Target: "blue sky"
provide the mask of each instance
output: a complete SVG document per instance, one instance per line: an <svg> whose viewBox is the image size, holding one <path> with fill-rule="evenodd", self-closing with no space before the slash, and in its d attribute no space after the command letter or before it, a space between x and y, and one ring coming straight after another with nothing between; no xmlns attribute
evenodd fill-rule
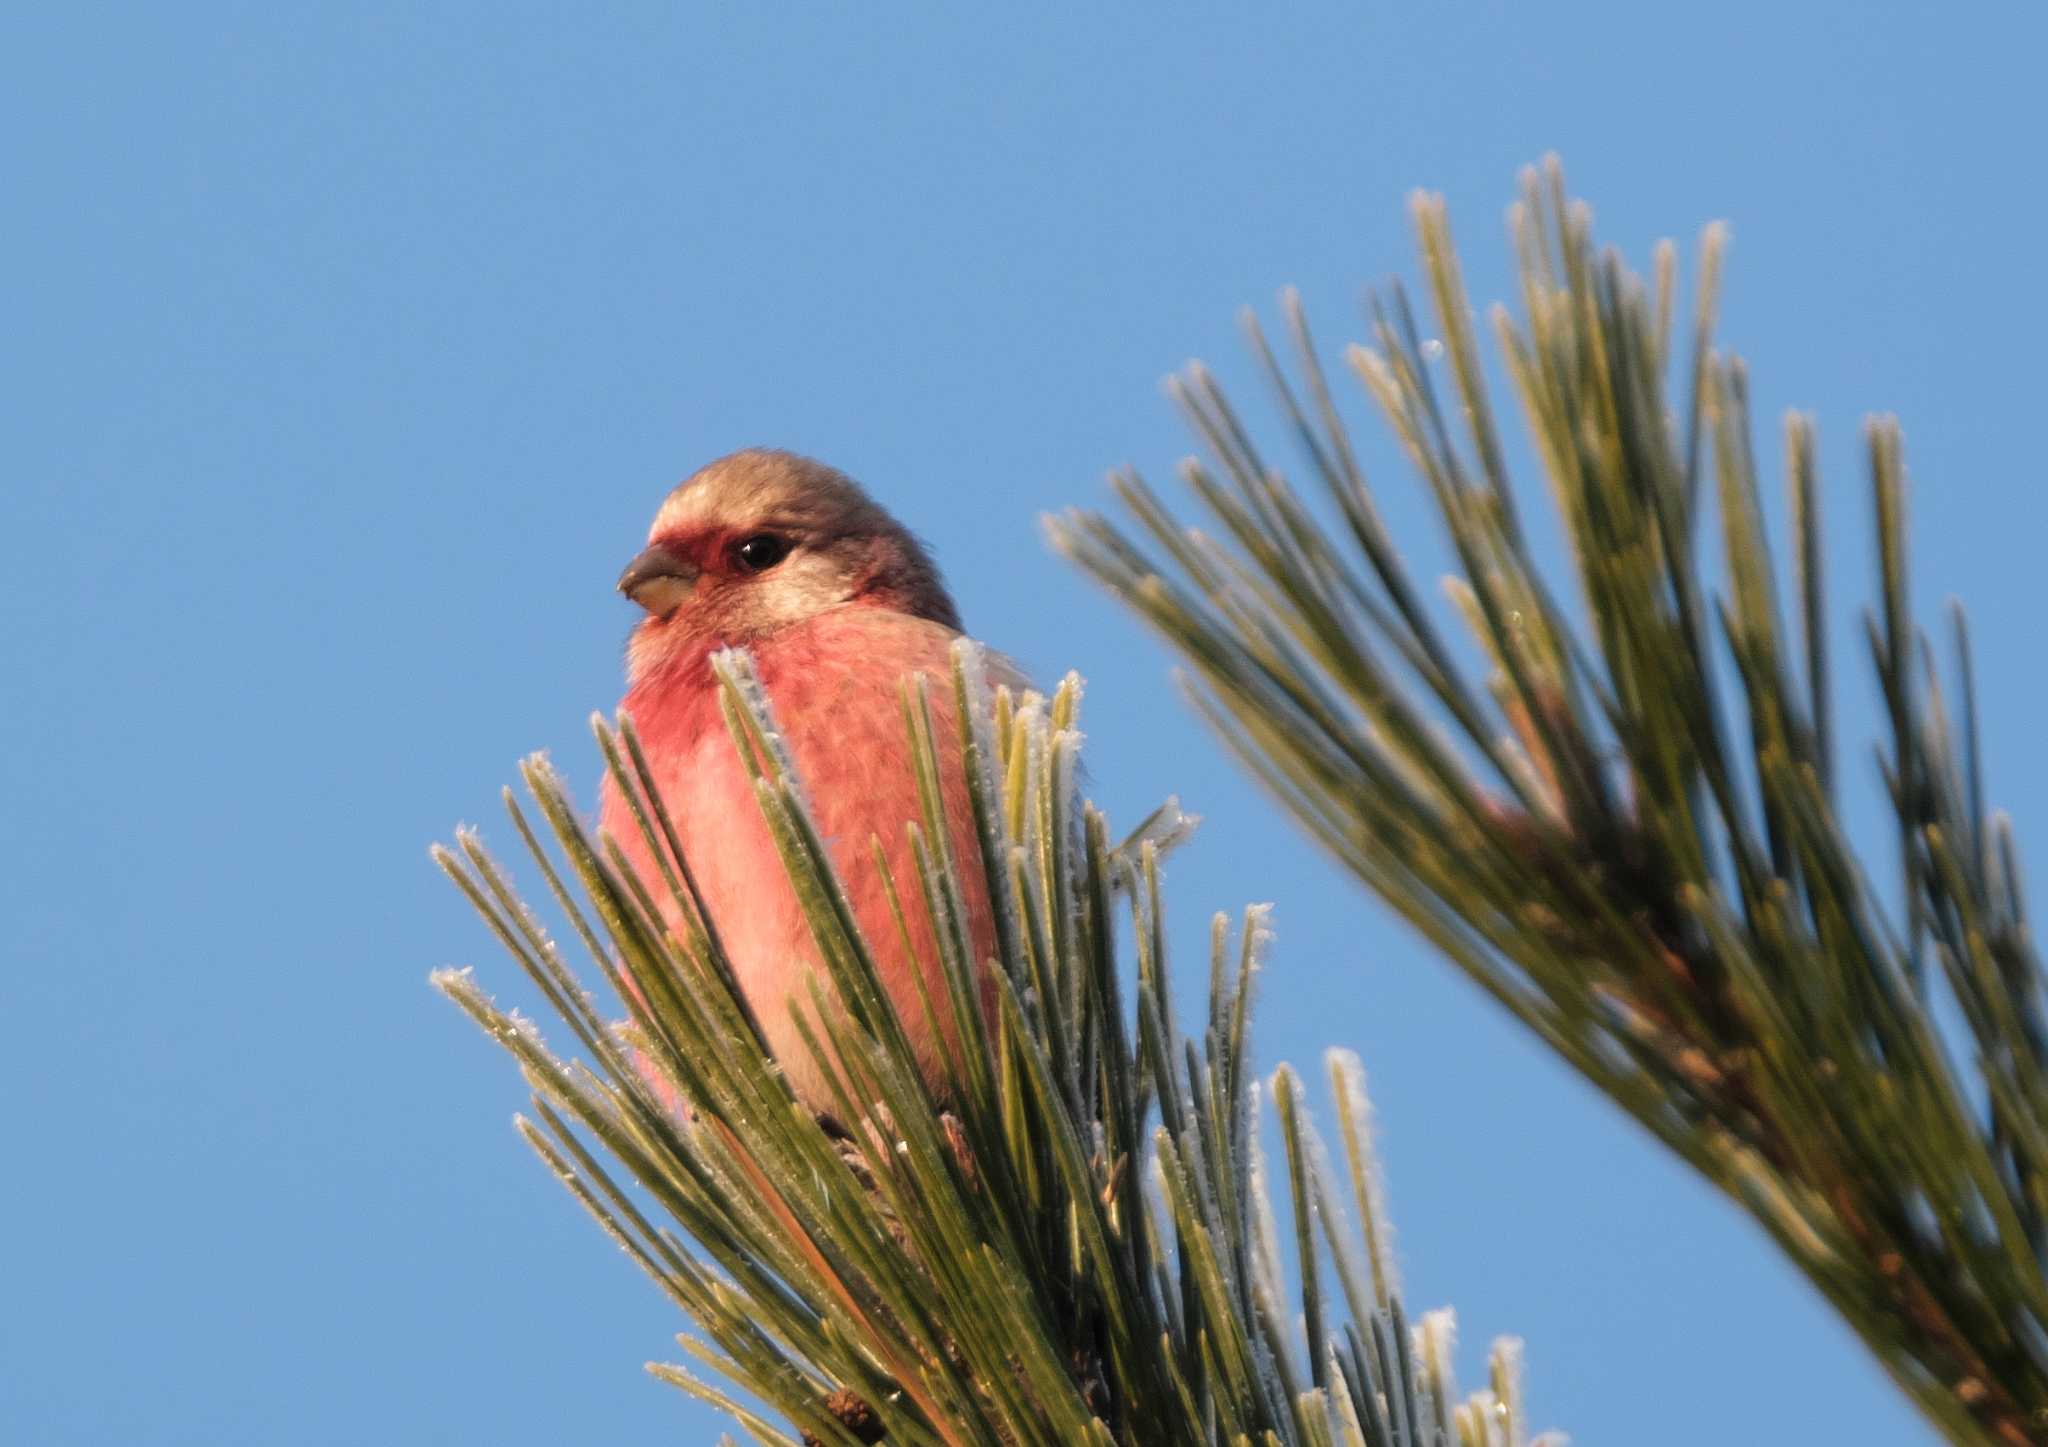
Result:
<svg viewBox="0 0 2048 1447"><path fill-rule="evenodd" d="M1374 1082L1411 1306L1459 1309L1468 1378L1496 1333L1527 1338L1534 1416L1587 1444L1925 1440L1878 1371L1751 1227L1514 1030L1296 837L1184 713L1159 649L1042 548L1039 513L1104 497L1103 471L1130 461L1163 478L1188 445L1156 382L1191 355L1254 394L1233 313L1298 283L1331 346L1357 335L1361 286L1413 268L1402 198L1417 184L1446 192L1479 300L1505 294L1500 218L1518 167L1552 148L1630 254L1720 216L1735 226L1724 335L1751 359L1759 414L1818 412L1842 593L1867 585L1855 424L1867 409L1902 414L1914 478L1918 597L1965 596L1976 618L1993 793L2038 840L2048 775L2039 750L2039 379L2043 22L1905 6L1546 7L1480 4L993 17L932 8L447 5L12 7L0 22L6 348L0 351L0 594L5 600L0 902L10 942L0 988L10 1187L0 1195L0 1438L21 1443L708 1442L716 1422L639 1373L680 1322L526 1155L506 1123L522 1096L508 1065L424 985L430 967L472 961L509 992L514 974L425 858L458 819L491 823L517 757L540 746L594 782L585 716L615 702L628 609L610 589L665 487L712 455L757 442L809 450L854 472L935 545L972 628L1044 677L1084 672L1097 794L1121 821L1176 791L1209 822L1169 878L1184 970L1211 909L1274 900L1280 938L1262 1001L1261 1060L1312 1063L1329 1043L1359 1048ZM1426 557L1433 534L1417 489L1353 398L1393 527ZM1877 724L1866 679L1845 665L1842 734L1860 750Z"/></svg>

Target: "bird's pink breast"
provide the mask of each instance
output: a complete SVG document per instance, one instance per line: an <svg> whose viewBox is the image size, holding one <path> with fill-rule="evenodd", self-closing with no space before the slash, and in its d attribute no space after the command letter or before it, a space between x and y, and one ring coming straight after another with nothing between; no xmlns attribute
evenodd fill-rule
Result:
<svg viewBox="0 0 2048 1447"><path fill-rule="evenodd" d="M970 806L959 772L949 654L956 633L931 621L873 608L845 606L749 644L778 725L797 764L816 826L827 842L849 900L930 1081L942 1090L950 1074L946 1045L924 1022L910 971L922 968L934 1002L945 999L939 961L904 828L921 815L898 693L899 679L912 672L929 674L952 847L962 863L977 961L990 957L994 947ZM789 1001L806 999L804 977L818 968L818 955L722 716L706 653L641 681L625 699L703 895L757 1018L801 1098L821 1112L833 1106L789 1015ZM625 806L607 779L602 820L668 910L673 907ZM879 838L910 922L915 961L906 955L873 856L871 840Z"/></svg>

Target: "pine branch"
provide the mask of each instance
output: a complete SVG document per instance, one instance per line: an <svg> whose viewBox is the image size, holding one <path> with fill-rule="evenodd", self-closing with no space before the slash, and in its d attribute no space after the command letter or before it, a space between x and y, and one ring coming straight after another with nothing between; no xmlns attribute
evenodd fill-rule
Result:
<svg viewBox="0 0 2048 1447"><path fill-rule="evenodd" d="M1360 1444L1377 1447L1524 1447L1518 1343L1495 1343L1491 1385L1460 1400L1451 1382L1448 1313L1432 1313L1411 1339L1391 1271L1361 1071L1338 1051L1329 1062L1360 1233L1355 1239L1292 1070L1271 1078L1293 1228L1281 1237L1259 1160L1260 1090L1249 1071L1248 1004L1263 937L1261 912L1249 911L1234 947L1222 916L1212 930L1210 1006L1196 1043L1181 1038L1169 1007L1158 855L1186 826L1171 806L1115 848L1104 817L1076 793L1078 680L1050 698L997 696L990 720L977 652L960 646L953 681L981 858L949 858L932 718L921 682L903 697L910 756L924 786L925 819L911 826L921 877L890 882L903 919L922 908L945 957L946 997L921 1003L957 1026L956 1097L931 1095L810 819L766 701L743 654L717 660L727 718L827 969L812 989L822 1034L808 1041L835 1094L837 1131L799 1104L765 1050L628 721L594 728L687 930L676 934L613 840L587 832L560 777L538 756L521 770L545 831L507 790L509 816L563 918L627 1017L611 1021L471 830L434 855L525 971L581 1054L565 1061L530 1021L493 1003L467 971L440 971L434 983L515 1057L534 1096L517 1127L545 1164L695 1325L682 1346L732 1392L674 1364L649 1367L658 1378L728 1414L757 1442L825 1444ZM1000 959L972 959L961 919L965 870L980 870L1000 908ZM1136 949L1135 1028L1126 1021L1116 948L1123 920ZM1281 1250L1290 1241L1302 1290L1290 1305Z"/></svg>
<svg viewBox="0 0 2048 1447"><path fill-rule="evenodd" d="M1896 817L1902 905L1889 909L1839 814L1813 424L1790 415L1784 437L1794 569L1789 630L1768 545L1743 363L1716 350L1713 334L1724 232L1705 232L1692 336L1681 358L1672 351L1677 265L1667 242L1648 282L1600 248L1553 160L1510 214L1523 310L1492 309L1493 336L1567 535L1585 626L1575 626L1525 539L1441 198L1418 196L1413 210L1439 339L1427 340L1400 289L1374 304L1372 342L1346 354L1442 514L1461 573L1446 584L1489 665L1477 686L1438 633L1381 520L1295 297L1285 297L1293 377L1250 321L1250 339L1321 496L1305 498L1262 458L1222 390L1198 365L1172 388L1217 468L1190 460L1183 475L1215 534L1189 531L1133 471L1113 480L1134 526L1077 511L1049 524L1054 543L1158 630L1192 668L1194 704L1308 833L1523 1023L1749 1212L1849 1322L1932 1421L1958 1443L2048 1441L2048 1025L2009 823L1985 810L1966 632L1955 615L1962 704L1954 708L1908 607L1901 433L1888 417L1866 424L1882 608L1864 627L1891 732L1878 768ZM1726 585L1711 588L1697 553L1715 523Z"/></svg>

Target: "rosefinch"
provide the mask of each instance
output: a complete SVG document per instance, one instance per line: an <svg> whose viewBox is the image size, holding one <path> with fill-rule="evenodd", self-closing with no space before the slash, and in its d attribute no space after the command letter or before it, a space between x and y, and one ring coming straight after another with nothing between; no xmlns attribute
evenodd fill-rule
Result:
<svg viewBox="0 0 2048 1447"><path fill-rule="evenodd" d="M959 764L948 647L959 637L957 613L936 568L918 541L840 471L787 452L756 449L717 459L677 487L658 509L646 548L626 569L617 586L649 614L633 631L627 654L629 689L621 705L639 731L655 781L744 995L799 1099L821 1113L833 1103L790 1012L809 1008L805 976L823 967L724 721L709 657L728 645L748 649L802 779L813 815L929 1085L946 1094L949 1044L927 1025L911 972L918 967L943 1020L946 984L904 829L921 811L897 690L905 674L930 674L941 784L954 854L960 860L976 963L992 956L995 942L970 807ZM667 911L675 909L623 799L607 778L602 820ZM906 954L872 853L878 838L908 915L913 958ZM995 680L1022 687L1009 665L989 659Z"/></svg>

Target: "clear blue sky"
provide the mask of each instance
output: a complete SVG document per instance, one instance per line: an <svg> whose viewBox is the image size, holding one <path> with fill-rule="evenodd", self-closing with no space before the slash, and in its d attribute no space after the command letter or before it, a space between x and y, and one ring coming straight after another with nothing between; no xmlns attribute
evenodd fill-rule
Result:
<svg viewBox="0 0 2048 1447"><path fill-rule="evenodd" d="M0 1237L0 1440L30 1443L708 1442L716 1423L640 1373L680 1323L518 1145L506 1122L522 1096L507 1063L425 986L430 967L472 961L509 992L514 973L424 857L458 819L497 820L496 789L536 746L593 782L585 715L615 701L628 609L610 589L665 487L708 457L753 442L810 450L858 474L936 546L973 629L1048 678L1071 665L1090 677L1091 767L1117 819L1177 790L1209 823L1170 878L1184 969L1210 909L1276 900L1280 933L1259 1032L1264 1063L1357 1046L1375 1084L1411 1305L1456 1305L1468 1379L1496 1333L1527 1337L1535 1417L1587 1444L1924 1440L1875 1368L1752 1228L1529 1043L1292 834L1183 713L1159 650L1042 549L1037 514L1101 496L1104 469L1131 460L1162 476L1188 446L1155 383L1196 354L1251 392L1233 310L1298 282L1332 345L1355 334L1360 286L1411 265L1402 197L1416 184L1446 191L1482 301L1506 285L1499 221L1518 166L1555 147L1610 238L1633 252L1719 216L1735 225L1726 336L1752 358L1759 411L1818 410L1843 591L1866 583L1854 427L1867 408L1903 414L1915 480L1919 597L1965 594L1978 621L1993 789L2042 858L2048 778L2039 747L2040 415L2042 23L1895 6L1564 7L1344 5L1254 19L1190 10L972 19L931 8L452 5L11 7L0 25L6 347L0 353L0 590L5 602L2 1070L11 1107ZM1379 439L1371 452L1397 531L1430 537L1411 482ZM1860 746L1875 723L1864 679L1847 668L1844 734Z"/></svg>

